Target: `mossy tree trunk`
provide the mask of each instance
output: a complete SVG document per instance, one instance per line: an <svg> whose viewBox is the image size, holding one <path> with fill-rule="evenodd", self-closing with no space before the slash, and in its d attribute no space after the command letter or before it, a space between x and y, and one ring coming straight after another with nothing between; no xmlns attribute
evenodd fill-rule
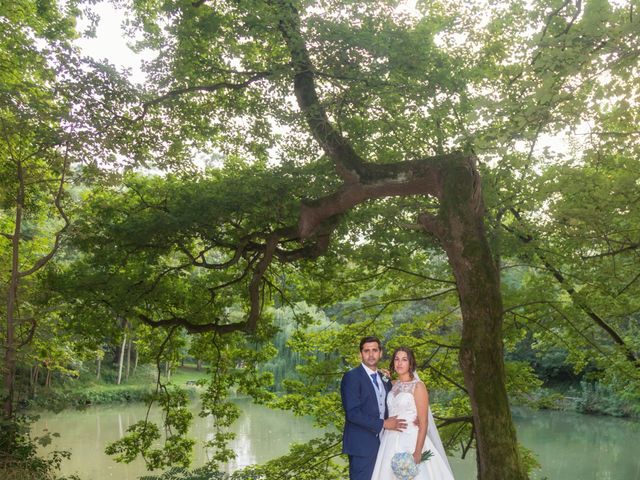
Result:
<svg viewBox="0 0 640 480"><path fill-rule="evenodd" d="M14 403L17 362L16 315L18 308L18 291L21 277L20 266L20 253L23 214L25 199L25 177L23 164L18 160L16 167L18 186L15 199L15 213L13 234L9 237L11 241L11 271L7 297L6 318L6 326L4 342L3 389L3 419L12 421L14 414Z"/></svg>
<svg viewBox="0 0 640 480"><path fill-rule="evenodd" d="M479 175L472 161L442 170L440 207L437 217L423 214L419 219L427 230L436 236L447 255L456 281L463 321L459 359L471 403L477 447L478 479L523 479L527 478L521 466L515 433L508 401L503 355L502 331L503 313L499 272L488 243L484 223L484 212Z"/></svg>
<svg viewBox="0 0 640 480"><path fill-rule="evenodd" d="M484 211L480 178L475 165L475 158L460 153L433 157L413 162L406 162L370 168L369 164L360 165L360 176L364 181L344 186L340 191L304 206L300 220L300 235L304 238L312 234L322 222L369 199L395 195L425 194L439 199L438 214L423 213L418 219L426 234L433 235L439 242L446 253L456 281L463 321L459 360L471 404L478 463L478 478L482 480L525 480L527 476L521 461L507 396L502 337L503 312L498 268L492 256L484 225Z"/></svg>
<svg viewBox="0 0 640 480"><path fill-rule="evenodd" d="M58 188L53 195L52 205L58 212L63 225L52 237L52 244L47 253L35 258L29 266L24 257L28 258L22 223L29 214L29 197L27 189L35 183L30 175L28 160L24 161L18 156L12 160L15 170L15 195L12 200L14 204L13 230L11 234L0 232L11 244L10 275L7 287L6 324L2 346L4 350L2 382L2 418L7 421L13 421L15 414L15 392L19 350L31 343L38 325L35 314L29 321L31 325L27 332L20 332L19 324L26 322L20 316L21 295L25 292L22 288L25 280L35 274L49 263L59 249L62 236L70 224L67 216L62 207L66 173L69 167L68 158L58 166L60 173ZM31 152L25 158L30 159L34 154L37 159L39 154ZM48 371L46 387L50 385L50 371Z"/></svg>

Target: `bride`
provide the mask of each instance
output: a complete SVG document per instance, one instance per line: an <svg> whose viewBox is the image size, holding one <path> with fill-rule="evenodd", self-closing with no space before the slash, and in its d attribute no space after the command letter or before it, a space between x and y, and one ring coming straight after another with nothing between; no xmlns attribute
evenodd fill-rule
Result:
<svg viewBox="0 0 640 480"><path fill-rule="evenodd" d="M415 480L455 480L441 442L429 406L428 392L425 385L419 379L416 372L416 361L413 353L409 348L400 347L393 353L390 369L398 374L398 380L394 382L392 388L387 397L387 404L389 416L396 416L407 420L407 427L404 431L387 430L383 431L372 478L372 480L392 480L396 478L392 470L392 459L395 453L406 452L413 455L414 462L419 465L419 470ZM434 455L429 459L420 464L421 454L429 449Z"/></svg>

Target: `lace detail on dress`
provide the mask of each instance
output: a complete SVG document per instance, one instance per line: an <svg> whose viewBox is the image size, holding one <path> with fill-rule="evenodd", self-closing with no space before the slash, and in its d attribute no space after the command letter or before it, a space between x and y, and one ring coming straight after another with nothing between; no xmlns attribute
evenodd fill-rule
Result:
<svg viewBox="0 0 640 480"><path fill-rule="evenodd" d="M400 393L409 393L413 394L416 384L420 381L417 379L407 382L398 381L392 386L391 392L395 397Z"/></svg>

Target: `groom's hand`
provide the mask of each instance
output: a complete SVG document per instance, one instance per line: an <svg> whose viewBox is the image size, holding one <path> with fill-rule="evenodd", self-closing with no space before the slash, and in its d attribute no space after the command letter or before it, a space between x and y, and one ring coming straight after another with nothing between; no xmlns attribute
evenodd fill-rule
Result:
<svg viewBox="0 0 640 480"><path fill-rule="evenodd" d="M384 428L388 430L394 430L401 431L406 429L407 425L406 420L396 417L398 416L394 416L388 418L384 420Z"/></svg>

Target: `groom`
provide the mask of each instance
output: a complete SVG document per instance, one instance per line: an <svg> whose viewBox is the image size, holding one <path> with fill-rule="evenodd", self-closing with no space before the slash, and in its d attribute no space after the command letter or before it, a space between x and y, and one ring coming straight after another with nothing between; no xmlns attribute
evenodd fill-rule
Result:
<svg viewBox="0 0 640 480"><path fill-rule="evenodd" d="M386 418L386 396L391 387L390 382L384 381L378 371L377 365L382 355L382 348L380 340L376 337L369 336L361 339L360 346L361 365L349 371L343 376L341 384L341 394L342 402L345 413L345 424L343 436L343 447L342 452L348 455L349 461L349 480L370 480L372 475L380 442L379 435L383 429L402 430L406 429L406 421L394 417Z"/></svg>

